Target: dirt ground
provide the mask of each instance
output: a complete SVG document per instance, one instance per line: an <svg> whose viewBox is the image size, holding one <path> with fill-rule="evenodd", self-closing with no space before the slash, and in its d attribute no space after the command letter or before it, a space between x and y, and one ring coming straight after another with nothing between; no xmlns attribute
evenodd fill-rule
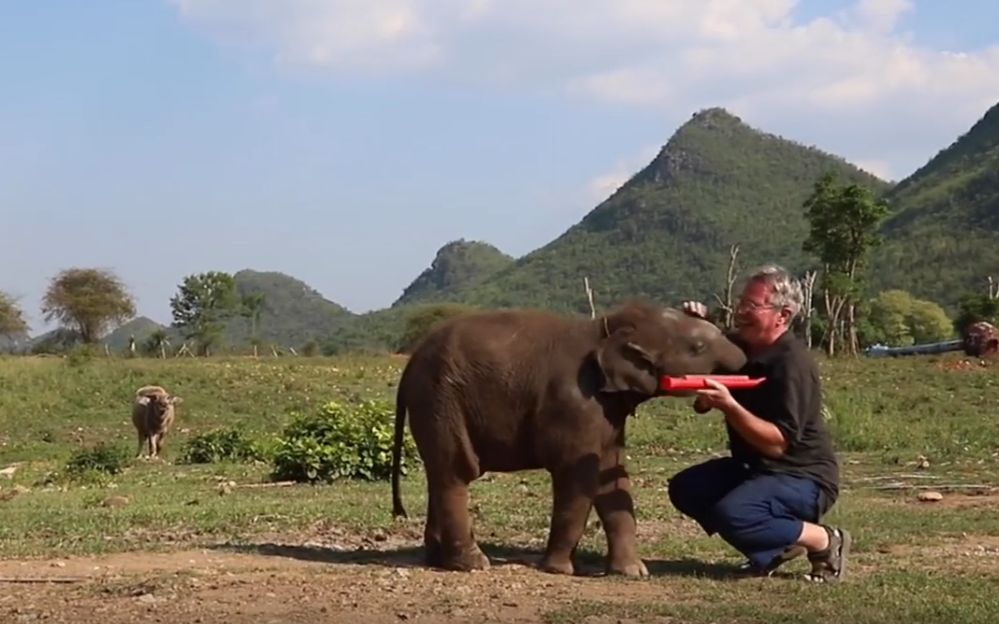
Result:
<svg viewBox="0 0 999 624"><path fill-rule="evenodd" d="M78 624L103 624L169 622L259 624L291 622L403 622L426 623L483 622L540 623L544 613L579 600L613 603L669 601L672 586L663 577L696 573L719 578L732 577L732 568L692 562L646 561L654 582L625 582L601 577L597 566L584 567L574 578L543 573L532 567L538 556L536 546L528 554L483 547L492 560L492 569L463 574L424 568L414 528L402 528L398 533L358 535L335 532L320 539L271 535L242 546L222 545L165 552L131 552L81 557L12 559L0 561L0 623L71 622ZM969 536L915 552L908 547L890 548L892 556L954 561L992 571L999 567L999 537ZM852 564L851 577L863 576L871 572L861 559ZM585 624L619 622L615 617L588 616ZM738 582L767 583L768 579L751 579Z"/></svg>
<svg viewBox="0 0 999 624"><path fill-rule="evenodd" d="M0 561L0 622L64 622L114 624L130 622L258 623L283 622L405 622L428 623L482 621L540 623L542 613L570 600L606 598L612 600L652 599L662 590L647 583L620 583L580 576L568 577L540 573L524 560L505 560L494 556L492 570L456 574L422 567L419 552L410 550L343 554L327 547L261 544L244 553L225 548L194 549L168 553L124 553L101 556Z"/></svg>

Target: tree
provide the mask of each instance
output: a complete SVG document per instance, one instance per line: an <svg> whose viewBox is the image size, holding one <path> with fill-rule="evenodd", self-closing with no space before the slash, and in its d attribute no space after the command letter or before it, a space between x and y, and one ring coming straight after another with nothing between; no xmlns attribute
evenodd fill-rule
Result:
<svg viewBox="0 0 999 624"><path fill-rule="evenodd" d="M5 337L14 340L27 337L29 328L23 317L23 312L17 304L16 300L7 293L0 291L0 337Z"/></svg>
<svg viewBox="0 0 999 624"><path fill-rule="evenodd" d="M736 281L737 271L737 258L740 250L738 244L732 244L729 249L729 261L725 284L724 297L716 293L715 298L718 303L720 315L719 323L727 330L732 329L734 322L733 289Z"/></svg>
<svg viewBox="0 0 999 624"><path fill-rule="evenodd" d="M862 273L867 253L882 242L878 231L880 224L887 215L888 207L883 199L876 200L870 190L857 184L838 185L834 174L826 173L816 182L812 193L802 204L811 229L802 246L803 250L815 255L823 266L821 281L827 320L825 341L828 355L835 355L839 344L846 343L846 350L854 355L857 351L856 318L856 302L862 290Z"/></svg>
<svg viewBox="0 0 999 624"><path fill-rule="evenodd" d="M258 345L259 343L257 334L260 318L266 298L265 293L251 293L243 296L241 302L240 314L245 317L250 319L251 325L251 341L253 346L255 358L258 354Z"/></svg>
<svg viewBox="0 0 999 624"><path fill-rule="evenodd" d="M893 347L937 342L949 339L953 334L952 322L943 308L933 302L914 298L905 290L885 290L865 305L867 313L864 322L864 341L869 344L878 343Z"/></svg>
<svg viewBox="0 0 999 624"><path fill-rule="evenodd" d="M225 322L237 312L239 301L233 276L225 272L212 271L188 276L179 287L179 292L170 301L175 327L181 328L186 338L196 339L201 355L209 355L212 346L219 342L225 327Z"/></svg>
<svg viewBox="0 0 999 624"><path fill-rule="evenodd" d="M84 269L75 268L62 271L52 280L42 302L42 311L46 321L57 320L63 328L74 333L79 340L86 344L96 343L113 325L122 323L135 316L135 308L133 299L117 276L108 270L88 268Z"/></svg>
<svg viewBox="0 0 999 624"><path fill-rule="evenodd" d="M991 294L973 293L967 293L960 298L958 304L959 311L954 323L954 329L962 336L965 330L974 323L984 321L995 325L999 320L999 298L994 298Z"/></svg>
<svg viewBox="0 0 999 624"><path fill-rule="evenodd" d="M946 313L940 306L933 302L914 299L908 319L909 326L915 343L920 344L943 341L953 337L953 323Z"/></svg>

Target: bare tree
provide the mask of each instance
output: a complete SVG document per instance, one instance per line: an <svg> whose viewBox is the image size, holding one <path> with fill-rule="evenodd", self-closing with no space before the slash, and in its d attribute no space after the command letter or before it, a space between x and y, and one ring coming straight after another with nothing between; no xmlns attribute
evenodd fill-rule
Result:
<svg viewBox="0 0 999 624"><path fill-rule="evenodd" d="M802 316L804 328L803 330L806 343L809 349L812 348L812 333L811 329L813 308L812 302L813 302L814 287L818 272L814 271L806 271L804 278L802 281L803 289L803 307Z"/></svg>
<svg viewBox="0 0 999 624"><path fill-rule="evenodd" d="M737 274L737 259L739 251L739 244L732 244L729 250L729 263L726 278L726 285L724 295L724 299L716 293L714 296L722 312L720 321L726 329L731 329L733 325L734 315L733 290Z"/></svg>
<svg viewBox="0 0 999 624"><path fill-rule="evenodd" d="M587 297L590 309L591 315L591 319L595 318L596 315L593 297L593 292L590 286L588 278L584 276L584 287Z"/></svg>

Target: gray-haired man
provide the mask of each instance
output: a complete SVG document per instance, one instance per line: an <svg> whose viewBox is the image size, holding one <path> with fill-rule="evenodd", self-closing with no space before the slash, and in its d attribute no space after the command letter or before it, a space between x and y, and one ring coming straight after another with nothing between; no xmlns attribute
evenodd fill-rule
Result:
<svg viewBox="0 0 999 624"><path fill-rule="evenodd" d="M803 302L799 283L781 267L771 265L757 270L748 278L734 313L736 330L731 338L744 349L749 359L741 374L767 378L766 382L752 389L728 389L716 383L698 393L694 406L699 413L715 408L724 414L731 457L719 458L682 470L669 481L669 496L676 509L696 520L709 535L716 533L749 558L746 568L754 574L769 576L783 562L806 553L812 564L809 580L834 582L842 577L850 544L850 533L818 523L838 497L839 466L821 414L821 389L817 367L804 345L789 329ZM694 316L707 316L704 304L686 302L683 309Z"/></svg>

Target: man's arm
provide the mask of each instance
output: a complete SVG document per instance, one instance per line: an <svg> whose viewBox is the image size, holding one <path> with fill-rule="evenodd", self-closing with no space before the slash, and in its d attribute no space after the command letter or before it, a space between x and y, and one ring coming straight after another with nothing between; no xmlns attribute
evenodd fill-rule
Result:
<svg viewBox="0 0 999 624"><path fill-rule="evenodd" d="M772 423L758 417L753 414L740 404L733 400L729 403L720 407L727 421L745 441L762 454L770 458L777 459L783 455L787 448L787 441L781 429Z"/></svg>

